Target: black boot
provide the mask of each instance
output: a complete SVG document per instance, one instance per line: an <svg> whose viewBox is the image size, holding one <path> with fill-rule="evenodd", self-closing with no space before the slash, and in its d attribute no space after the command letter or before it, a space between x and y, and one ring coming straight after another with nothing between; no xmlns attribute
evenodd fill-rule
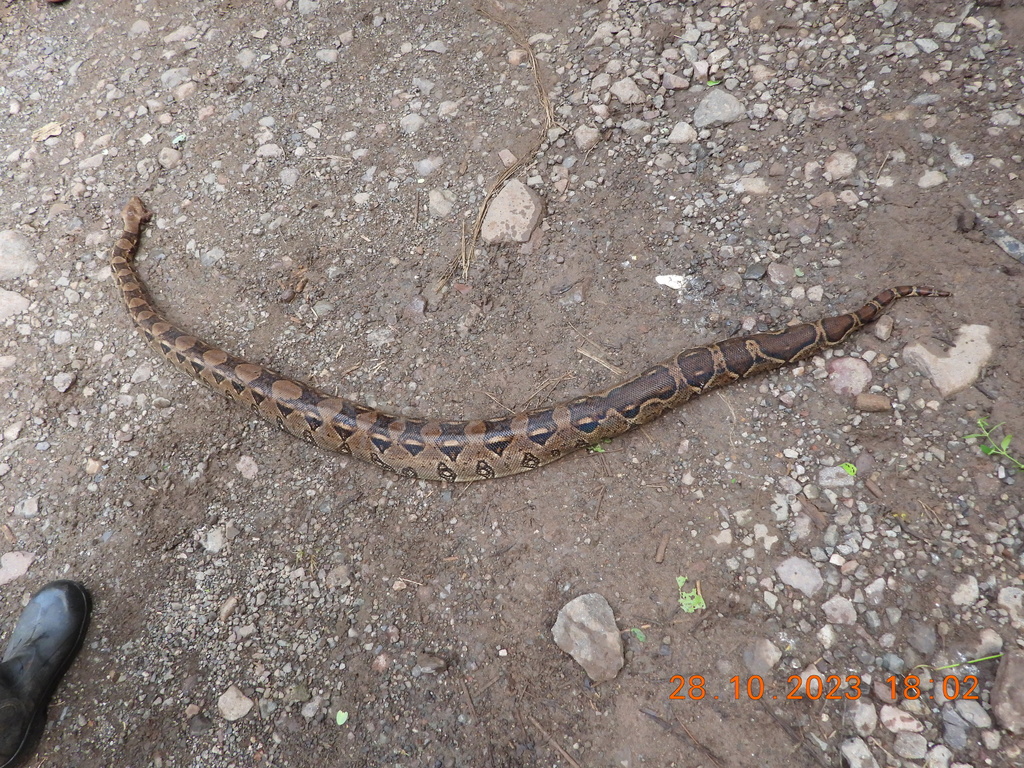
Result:
<svg viewBox="0 0 1024 768"><path fill-rule="evenodd" d="M33 596L23 612L11 636L0 666L0 768L12 766L30 753L32 745L44 726L48 701L81 645L88 625L91 607L89 594L80 583L62 580L47 584Z"/></svg>

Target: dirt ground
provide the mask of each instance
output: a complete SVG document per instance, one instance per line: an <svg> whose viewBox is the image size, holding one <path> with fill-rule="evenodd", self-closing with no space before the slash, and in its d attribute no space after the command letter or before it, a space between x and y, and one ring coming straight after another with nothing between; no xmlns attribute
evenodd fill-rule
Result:
<svg viewBox="0 0 1024 768"><path fill-rule="evenodd" d="M983 416L1024 437L1024 268L970 223L968 194L980 197L979 211L1024 240L1022 3L873 2L505 2L506 27L498 10L455 0L222 3L5 0L0 8L0 225L31 243L32 268L1 283L30 302L0 328L2 551L33 554L28 573L0 587L0 638L32 592L51 578L79 578L93 591L96 612L85 648L57 695L34 766L840 766L840 744L856 734L847 699L786 700L790 677L808 669L859 680L876 710L891 674L968 661L997 638L1004 651L1024 642L995 595L1024 574L1021 473L964 440ZM852 310L889 285L918 283L951 290L953 298L899 301L889 339L863 331L841 351L869 361L875 389L896 406L868 414L831 388L824 358L721 389L594 453L580 452L533 473L463 487L408 480L297 441L195 383L150 352L121 308L106 266L123 203L135 193L155 212L141 247L140 268L159 305L180 325L233 352L382 409L450 418L477 417L553 403L614 382L602 360L630 373L687 346ZM501 149L530 160L518 176L543 198L543 220L528 243L480 246L466 275L439 287L501 170ZM549 631L563 603L591 591L608 598L625 641L626 663L616 680L594 686ZM914 341L942 353L965 324L988 326L994 353L974 386L945 398L900 352ZM932 699L910 705L931 748L942 743L965 765L1019 766L1024 741L997 725L975 728L958 744ZM738 97L746 114L679 144L667 139L715 87ZM825 585L807 596L782 583L775 568L793 555L815 563ZM881 725L865 738L878 765L916 765ZM699 583L708 608L692 615L679 609L678 575ZM534 49L556 126L547 128L522 38ZM674 676L704 676L706 699L673 699ZM763 700L734 695L762 663L771 643ZM638 82L643 101L624 104L597 77ZM831 622L821 606L835 595L851 598L854 622ZM822 472L845 461L860 470L851 485L823 486ZM229 721L218 701L234 685L253 707ZM997 662L955 668L977 677L986 707ZM857 158L849 175L822 171L837 151ZM600 129L597 145L583 151L573 133L581 125ZM964 602L955 591L971 577L978 592ZM958 25L947 39L933 31L941 21ZM666 70L688 87L665 87Z"/></svg>

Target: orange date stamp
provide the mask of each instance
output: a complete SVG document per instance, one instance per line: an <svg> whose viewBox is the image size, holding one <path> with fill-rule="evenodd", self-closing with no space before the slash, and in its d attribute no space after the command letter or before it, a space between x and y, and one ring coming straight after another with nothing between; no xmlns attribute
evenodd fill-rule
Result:
<svg viewBox="0 0 1024 768"><path fill-rule="evenodd" d="M792 675L788 677L785 689L773 694L767 688L761 675L733 676L720 694L710 692L705 677L701 675L674 675L669 679L674 688L668 697L673 700L741 700L779 699L788 700L858 700L865 692L865 686L860 675L807 675ZM927 680L931 690L923 688L923 680L915 674L903 677L891 676L883 681L888 687L892 700L908 699L979 700L978 678L972 674L961 678L950 675Z"/></svg>

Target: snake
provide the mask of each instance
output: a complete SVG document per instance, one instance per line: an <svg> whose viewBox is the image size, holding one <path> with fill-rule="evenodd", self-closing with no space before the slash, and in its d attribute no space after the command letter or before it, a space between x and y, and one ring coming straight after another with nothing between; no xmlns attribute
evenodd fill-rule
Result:
<svg viewBox="0 0 1024 768"><path fill-rule="evenodd" d="M144 338L161 356L199 382L248 407L283 430L316 445L409 477L435 481L470 482L509 476L537 469L577 450L604 443L712 389L802 360L845 341L850 335L879 318L896 300L907 297L950 296L949 292L925 286L899 286L884 290L856 311L772 331L734 337L684 350L602 391L574 398L551 406L488 419L439 420L391 414L344 397L327 394L311 386L231 354L179 328L157 309L134 263L143 225L151 216L141 199L133 197L122 210L123 231L111 249L110 264L115 282L131 320Z"/></svg>

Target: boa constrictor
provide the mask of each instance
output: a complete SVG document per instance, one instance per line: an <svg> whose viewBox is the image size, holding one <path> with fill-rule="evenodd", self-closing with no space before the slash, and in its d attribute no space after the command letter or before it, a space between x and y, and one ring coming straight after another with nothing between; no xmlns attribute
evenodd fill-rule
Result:
<svg viewBox="0 0 1024 768"><path fill-rule="evenodd" d="M123 210L124 230L111 251L111 268L128 312L142 335L162 356L200 382L249 407L288 432L324 448L346 454L413 478L460 482L496 478L532 470L577 450L613 438L710 389L809 357L826 348L840 344L854 332L878 318L896 299L914 296L949 296L947 292L927 287L904 286L887 289L855 312L687 349L606 390L548 407L493 419L446 421L395 416L344 398L328 395L269 369L234 356L180 329L168 321L155 307L132 262L142 227L150 215L140 199L132 198Z"/></svg>

